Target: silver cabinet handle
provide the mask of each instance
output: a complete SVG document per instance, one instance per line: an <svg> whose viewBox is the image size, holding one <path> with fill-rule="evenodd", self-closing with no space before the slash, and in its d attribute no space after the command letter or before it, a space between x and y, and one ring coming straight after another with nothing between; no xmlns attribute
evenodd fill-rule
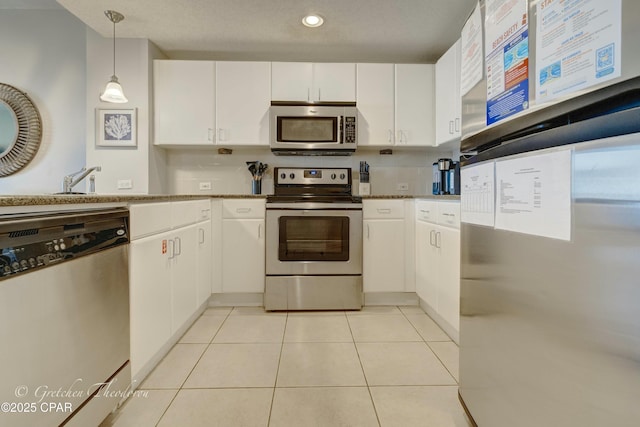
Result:
<svg viewBox="0 0 640 427"><path fill-rule="evenodd" d="M259 240L262 236L261 230L262 228L262 224L259 224L258 231L258 238Z"/></svg>
<svg viewBox="0 0 640 427"><path fill-rule="evenodd" d="M455 121L451 120L449 122L449 133L452 134L454 133L454 122Z"/></svg>
<svg viewBox="0 0 640 427"><path fill-rule="evenodd" d="M391 143L393 142L393 132L390 128L388 131L388 142Z"/></svg>
<svg viewBox="0 0 640 427"><path fill-rule="evenodd" d="M436 233L436 238L435 240L436 242L435 246L440 249L441 247L441 233L439 232Z"/></svg>
<svg viewBox="0 0 640 427"><path fill-rule="evenodd" d="M220 128L218 130L218 141L225 141L226 139L224 131L224 129Z"/></svg>
<svg viewBox="0 0 640 427"><path fill-rule="evenodd" d="M237 208L236 211L238 213L247 213L251 212L252 209L250 208Z"/></svg>
<svg viewBox="0 0 640 427"><path fill-rule="evenodd" d="M173 259L176 255L175 250L175 244L174 240L170 239L168 240L169 250L169 260Z"/></svg>
<svg viewBox="0 0 640 427"><path fill-rule="evenodd" d="M318 88L318 101L321 101L321 88Z"/></svg>
<svg viewBox="0 0 640 427"><path fill-rule="evenodd" d="M435 246L434 242L435 230L431 230L430 233L430 244L431 246Z"/></svg>
<svg viewBox="0 0 640 427"><path fill-rule="evenodd" d="M377 212L381 214L389 214L391 213L391 209L389 208L377 208Z"/></svg>
<svg viewBox="0 0 640 427"><path fill-rule="evenodd" d="M368 223L367 226L367 239L370 239L370 227Z"/></svg>
<svg viewBox="0 0 640 427"><path fill-rule="evenodd" d="M307 101L309 102L311 101L310 96L310 88L307 88Z"/></svg>
<svg viewBox="0 0 640 427"><path fill-rule="evenodd" d="M455 130L456 132L460 132L460 127L461 119L459 118L455 118Z"/></svg>
<svg viewBox="0 0 640 427"><path fill-rule="evenodd" d="M175 238L176 246L176 251L175 255L177 256L181 255L181 239L178 237Z"/></svg>
<svg viewBox="0 0 640 427"><path fill-rule="evenodd" d="M204 244L205 242L205 230L201 228L199 228L199 242L200 244Z"/></svg>
<svg viewBox="0 0 640 427"><path fill-rule="evenodd" d="M214 142L214 136L213 130L212 128L208 128L208 141L210 141Z"/></svg>

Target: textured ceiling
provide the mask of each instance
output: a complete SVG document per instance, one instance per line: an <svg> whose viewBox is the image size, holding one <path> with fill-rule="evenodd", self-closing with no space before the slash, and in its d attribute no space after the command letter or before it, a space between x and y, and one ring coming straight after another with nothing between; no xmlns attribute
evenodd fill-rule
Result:
<svg viewBox="0 0 640 427"><path fill-rule="evenodd" d="M112 33L112 25L102 13L108 8L125 14L125 20L116 26L117 37L148 38L172 59L268 60L283 60L341 62L435 62L459 36L461 28L478 0L195 0L57 0L60 4L100 34L108 38ZM325 18L325 26L313 29L302 26L301 17L310 12L319 14Z"/></svg>

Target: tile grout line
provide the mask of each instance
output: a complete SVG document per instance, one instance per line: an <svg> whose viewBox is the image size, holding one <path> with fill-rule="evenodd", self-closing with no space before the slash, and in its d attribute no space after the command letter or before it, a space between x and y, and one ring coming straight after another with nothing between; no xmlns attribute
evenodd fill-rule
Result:
<svg viewBox="0 0 640 427"><path fill-rule="evenodd" d="M368 380L358 349L349 320L349 316L347 316L345 311L345 315L347 319L347 322L352 339L353 343L363 375L367 389L374 412L379 427L381 426L381 423L377 408L376 407Z"/></svg>
<svg viewBox="0 0 640 427"><path fill-rule="evenodd" d="M211 345L213 340L220 330L235 307L233 307L225 317L225 318L218 328L216 332L209 342L189 373L186 376L184 380L167 406L160 417L155 425L157 427L160 423L175 400L177 396L183 388L184 385L195 368ZM189 330L204 314L204 312L198 318L190 327L185 333L186 334ZM179 340L178 342L175 344L179 344ZM175 346L171 348L175 348Z"/></svg>
<svg viewBox="0 0 640 427"><path fill-rule="evenodd" d="M267 426L269 426L271 422L271 418L273 410L273 407L275 399L275 394L277 386L278 378L282 357L285 336L288 323L289 314L287 311L285 319L285 324L283 329L281 345L280 352L278 360L278 366L276 370L276 374L275 376L271 402L270 406L269 413L267 420Z"/></svg>

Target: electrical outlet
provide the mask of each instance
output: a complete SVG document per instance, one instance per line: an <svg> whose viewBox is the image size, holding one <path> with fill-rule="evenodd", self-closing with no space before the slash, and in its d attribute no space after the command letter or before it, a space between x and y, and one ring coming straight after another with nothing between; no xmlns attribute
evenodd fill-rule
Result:
<svg viewBox="0 0 640 427"><path fill-rule="evenodd" d="M204 190L210 190L212 189L212 185L210 181L206 181L204 182L199 182L199 190L203 191Z"/></svg>
<svg viewBox="0 0 640 427"><path fill-rule="evenodd" d="M409 186L408 183L398 183L397 186L397 190L402 191L407 191L409 190Z"/></svg>
<svg viewBox="0 0 640 427"><path fill-rule="evenodd" d="M131 179L125 179L121 180L118 180L117 183L117 189L121 190L126 189L131 189L133 188L132 181Z"/></svg>

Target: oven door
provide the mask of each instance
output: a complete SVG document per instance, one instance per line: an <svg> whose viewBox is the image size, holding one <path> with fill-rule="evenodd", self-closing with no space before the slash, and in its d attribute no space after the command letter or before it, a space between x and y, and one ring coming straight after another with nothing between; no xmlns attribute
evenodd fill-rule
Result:
<svg viewBox="0 0 640 427"><path fill-rule="evenodd" d="M344 209L266 209L266 275L362 275L362 210Z"/></svg>

